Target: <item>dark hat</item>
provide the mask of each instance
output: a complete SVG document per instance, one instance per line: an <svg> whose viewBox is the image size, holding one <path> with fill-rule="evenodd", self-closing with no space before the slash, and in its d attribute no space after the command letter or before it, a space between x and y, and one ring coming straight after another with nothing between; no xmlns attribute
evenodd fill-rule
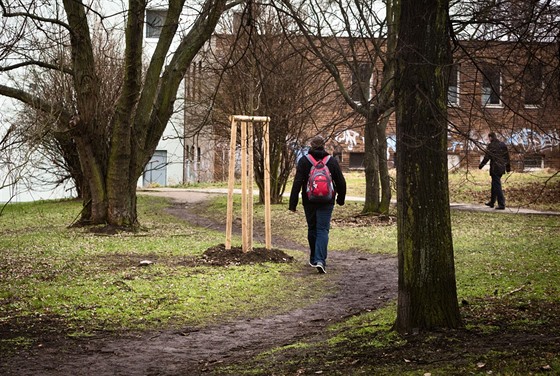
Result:
<svg viewBox="0 0 560 376"><path fill-rule="evenodd" d="M323 149L325 145L325 139L321 136L314 136L310 141L310 145L312 149Z"/></svg>

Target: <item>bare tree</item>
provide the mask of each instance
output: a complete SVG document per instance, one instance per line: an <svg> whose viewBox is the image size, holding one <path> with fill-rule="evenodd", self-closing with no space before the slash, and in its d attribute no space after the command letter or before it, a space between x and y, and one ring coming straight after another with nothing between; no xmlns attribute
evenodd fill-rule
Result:
<svg viewBox="0 0 560 376"><path fill-rule="evenodd" d="M361 121L360 128L364 128L365 150L364 162L366 182L364 213L388 213L391 196L391 187L387 161L387 143L386 134L387 124L393 109L394 50L396 41L398 0L381 2L361 1L326 1L318 0L298 6L293 2L287 0L275 3L280 14L287 13L295 20L299 30L307 39L310 51L325 67L337 84L339 91L350 110L359 115ZM385 12L385 17L378 15ZM385 8L380 12L381 7Z"/></svg>
<svg viewBox="0 0 560 376"><path fill-rule="evenodd" d="M18 136L16 126L10 125L3 129L0 130L0 160L2 171L0 183L0 190L7 189L11 191L5 201L7 205L15 196L13 188L21 182L22 178L22 172L29 160L27 155L22 153L24 150L23 146L25 145L24 141ZM0 214L1 214L5 205L0 210Z"/></svg>
<svg viewBox="0 0 560 376"><path fill-rule="evenodd" d="M22 172L29 161L29 156L24 147L25 143L21 136L17 126L17 120L10 117L16 115L16 113L7 111L11 104L10 98L2 102L2 113L0 116L0 164L1 168L0 181L0 190L9 190L8 196L5 200L8 204L14 197L15 187L22 182L23 177ZM0 19L0 30L2 30L0 41L0 61L6 61L17 44L24 36L24 31L15 27L16 26L4 17Z"/></svg>
<svg viewBox="0 0 560 376"><path fill-rule="evenodd" d="M153 153L173 111L177 90L190 62L212 33L222 13L235 4L226 0L205 0L195 14L186 15L194 21L185 29L181 19L184 15L184 0L170 0L157 43L147 68L143 66L143 39L146 5L144 1L129 0L124 19L124 52L121 58L125 71L119 82L121 92L115 103L110 124L103 123L100 102L102 87L92 41L91 25L103 25L110 15L119 20L119 13L105 14L103 9L95 9L79 1L65 0L50 7L30 1L26 4L0 1L4 17L11 19L22 27L28 27L37 40L27 40L13 49L17 59L1 66L0 71L14 71L19 68L33 66L65 72L71 75L75 99L75 106L69 111L58 102L39 98L23 88L0 85L0 94L12 97L56 116L73 138L80 160L81 169L87 186L84 190L82 223L101 224L130 227L137 225L136 200L136 182ZM51 59L62 44L70 45L71 58L68 64L61 65ZM180 40L172 51L171 46L177 36Z"/></svg>
<svg viewBox="0 0 560 376"><path fill-rule="evenodd" d="M21 112L18 131L29 146L35 149L41 156L33 166L40 172L44 172L47 180L37 182L41 185L58 186L70 180L75 188L79 198L83 197L84 191L89 189L82 172L77 148L72 132L69 132L64 118L38 109L32 105L26 104ZM113 114L112 110L121 92L121 80L123 75L122 50L115 36L106 31L95 30L93 34L92 45L94 53L96 67L95 72L100 77L99 108L97 120L99 125L109 128ZM76 104L75 100L76 96L71 76L59 70L49 70L45 72L34 67L30 67L29 75L33 83L32 90L33 95L45 101L57 102L66 112L71 113ZM71 58L69 49L61 46L56 62L61 66L67 65Z"/></svg>
<svg viewBox="0 0 560 376"><path fill-rule="evenodd" d="M348 116L338 98L336 85L325 73L322 65L313 64L309 59L305 39L293 33L284 33L274 13L268 8L249 4L242 13L234 15L233 34L215 35L212 50L207 53L207 60L203 65L212 69L205 69L205 81L214 83L205 89L212 99L212 117L216 122L213 129L217 136L221 136L221 144L227 144L230 132L228 115L241 114L271 117L270 135L271 203L280 203L297 156L310 137L319 133L330 139L337 130L344 126ZM255 127L255 179L261 193L261 202L264 198L264 160L261 127ZM208 102L209 98L203 98L201 102Z"/></svg>

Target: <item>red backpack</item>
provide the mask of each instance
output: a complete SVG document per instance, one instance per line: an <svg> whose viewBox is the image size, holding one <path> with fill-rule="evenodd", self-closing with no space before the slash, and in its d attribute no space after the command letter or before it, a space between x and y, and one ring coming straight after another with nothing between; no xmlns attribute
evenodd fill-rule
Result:
<svg viewBox="0 0 560 376"><path fill-rule="evenodd" d="M330 155L325 156L322 160L316 161L309 153L306 158L310 161L312 165L308 179L307 186L307 196L310 202L326 203L331 202L334 197L335 193L331 175L327 165L328 160L330 159Z"/></svg>

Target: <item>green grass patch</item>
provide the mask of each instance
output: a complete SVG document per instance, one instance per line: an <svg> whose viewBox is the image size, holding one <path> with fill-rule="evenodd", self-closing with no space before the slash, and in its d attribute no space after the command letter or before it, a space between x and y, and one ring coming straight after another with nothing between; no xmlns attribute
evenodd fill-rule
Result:
<svg viewBox="0 0 560 376"><path fill-rule="evenodd" d="M16 345L27 345L33 341L33 327L37 322L49 319L58 332L72 336L86 336L99 330L122 331L150 330L173 327L198 326L239 317L252 317L285 311L311 301L311 292L327 288L311 281L304 282L301 270L305 266L302 253L292 253L300 262L285 264L271 263L222 267L197 266L191 263L207 249L224 241L224 233L189 225L162 212L168 202L160 198L140 196L138 201L141 230L135 233L122 233L111 236L92 233L84 228L67 228L81 211L81 203L75 201L45 202L8 205L4 211L0 225L0 327L18 329L0 342L0 348L8 350ZM151 260L153 264L140 267L141 260Z"/></svg>

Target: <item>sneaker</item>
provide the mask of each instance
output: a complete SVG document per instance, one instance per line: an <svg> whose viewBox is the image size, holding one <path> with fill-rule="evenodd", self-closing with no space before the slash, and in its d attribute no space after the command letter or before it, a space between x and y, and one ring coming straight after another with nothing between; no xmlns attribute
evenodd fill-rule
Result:
<svg viewBox="0 0 560 376"><path fill-rule="evenodd" d="M317 266L316 262L315 264L310 261L309 264L310 266L316 268Z"/></svg>
<svg viewBox="0 0 560 376"><path fill-rule="evenodd" d="M317 270L320 274L326 274L326 269L324 265L320 262L318 262L316 266Z"/></svg>
<svg viewBox="0 0 560 376"><path fill-rule="evenodd" d="M491 208L495 207L494 206L494 203L490 202L488 202L483 205L485 205Z"/></svg>
<svg viewBox="0 0 560 376"><path fill-rule="evenodd" d="M499 206L494 209L496 210L505 210L505 206Z"/></svg>

